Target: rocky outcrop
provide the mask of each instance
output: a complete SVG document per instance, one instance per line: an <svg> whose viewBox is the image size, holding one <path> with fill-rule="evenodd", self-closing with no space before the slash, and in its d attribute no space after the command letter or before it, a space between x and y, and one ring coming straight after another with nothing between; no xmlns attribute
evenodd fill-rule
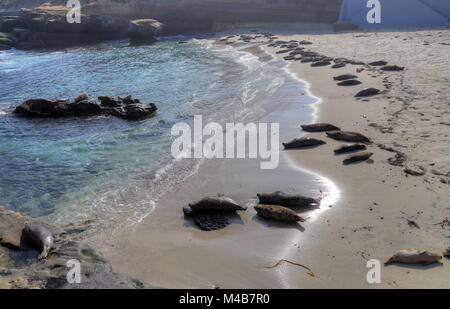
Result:
<svg viewBox="0 0 450 309"><path fill-rule="evenodd" d="M136 120L143 119L152 115L156 112L157 108L155 104L151 103L146 105L141 103L138 99L133 99L130 95L124 98L118 97L100 96L97 101L87 94L80 94L74 100L62 99L31 99L26 101L15 108L14 113L28 117L54 118L71 117L80 117L106 115L116 116L128 120Z"/></svg>
<svg viewBox="0 0 450 309"><path fill-rule="evenodd" d="M32 219L0 207L0 288L30 288L61 289L83 289L87 288L106 289L131 289L152 288L149 285L135 278L126 275L113 272L111 265L103 255L85 242L72 240L75 229L65 229L48 223ZM54 245L46 259L42 260L37 259L38 252L31 248L25 247L21 242L22 229L27 221L34 221L48 229L52 234L55 240ZM70 269L67 265L68 260L76 260L80 262L81 278L81 283L68 283L67 274Z"/></svg>
<svg viewBox="0 0 450 309"><path fill-rule="evenodd" d="M154 19L139 19L130 21L129 27L128 31L131 38L131 41L133 44L150 43L155 41L154 37L159 34L163 32L164 25L158 21Z"/></svg>

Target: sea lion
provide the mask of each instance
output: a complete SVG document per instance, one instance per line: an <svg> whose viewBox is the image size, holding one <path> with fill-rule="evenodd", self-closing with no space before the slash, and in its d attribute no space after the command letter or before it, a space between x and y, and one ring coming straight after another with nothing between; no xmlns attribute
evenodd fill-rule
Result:
<svg viewBox="0 0 450 309"><path fill-rule="evenodd" d="M347 165L356 162L368 160L373 154L374 153L369 152L363 152L361 153L353 154L348 156L343 162L344 165Z"/></svg>
<svg viewBox="0 0 450 309"><path fill-rule="evenodd" d="M307 207L313 205L319 205L319 200L311 198L296 194L289 194L279 191L271 193L258 193L257 196L259 200L260 204L267 204L278 205L286 207Z"/></svg>
<svg viewBox="0 0 450 309"><path fill-rule="evenodd" d="M384 66L388 64L386 63L388 62L384 61L380 60L382 61L376 61L369 63L369 65L374 66Z"/></svg>
<svg viewBox="0 0 450 309"><path fill-rule="evenodd" d="M313 43L309 41L305 40L303 40L299 42L299 45L312 45Z"/></svg>
<svg viewBox="0 0 450 309"><path fill-rule="evenodd" d="M47 256L54 243L54 239L50 231L41 225L37 223L33 222L27 222L22 232L22 237L21 242L26 242L40 250L42 252L38 255L38 259L45 259Z"/></svg>
<svg viewBox="0 0 450 309"><path fill-rule="evenodd" d="M395 65L387 65L389 66L385 66L381 68L381 70L386 71L403 71L404 69L404 67L402 67Z"/></svg>
<svg viewBox="0 0 450 309"><path fill-rule="evenodd" d="M254 207L257 212L258 216L266 219L270 219L279 221L290 222L303 222L306 220L301 217L294 211L288 208L280 206L274 205L259 205Z"/></svg>
<svg viewBox="0 0 450 309"><path fill-rule="evenodd" d="M276 54L282 54L290 52L292 50L286 49L285 50L281 50L276 52Z"/></svg>
<svg viewBox="0 0 450 309"><path fill-rule="evenodd" d="M247 210L247 207L243 207L238 204L230 198L226 197L206 197L196 203L192 203L182 209L185 214L200 213L232 213L238 211L243 211Z"/></svg>
<svg viewBox="0 0 450 309"><path fill-rule="evenodd" d="M335 132L328 132L326 133L328 137L337 140L351 142L353 142L372 143L370 139L359 133L346 131L339 131Z"/></svg>
<svg viewBox="0 0 450 309"><path fill-rule="evenodd" d="M357 78L357 76L350 74L344 74L342 75L341 75L333 77L334 80L338 81L342 81L346 80L353 79Z"/></svg>
<svg viewBox="0 0 450 309"><path fill-rule="evenodd" d="M367 149L365 145L359 144L354 144L352 145L344 145L339 148L334 150L334 153L337 154L341 154L350 152L355 151L365 150Z"/></svg>
<svg viewBox="0 0 450 309"><path fill-rule="evenodd" d="M289 56L287 56L283 58L283 59L287 61L292 60L296 59L295 58L295 56L291 55Z"/></svg>
<svg viewBox="0 0 450 309"><path fill-rule="evenodd" d="M352 86L361 84L362 83L358 80L354 79L349 79L351 80L347 80L337 83L338 86Z"/></svg>
<svg viewBox="0 0 450 309"><path fill-rule="evenodd" d="M400 250L392 256L389 260L385 262L385 266L393 263L416 264L422 264L426 265L438 262L443 257L436 253L424 250Z"/></svg>
<svg viewBox="0 0 450 309"><path fill-rule="evenodd" d="M323 141L318 139L310 138L297 138L287 143L282 143L285 149L295 149L308 147L321 145L327 143Z"/></svg>
<svg viewBox="0 0 450 309"><path fill-rule="evenodd" d="M301 58L301 63L305 63L312 62L313 60L313 58L311 57L307 57L303 56L302 60Z"/></svg>
<svg viewBox="0 0 450 309"><path fill-rule="evenodd" d="M310 66L314 67L327 66L331 64L329 61L317 61L310 64L312 65Z"/></svg>
<svg viewBox="0 0 450 309"><path fill-rule="evenodd" d="M336 131L340 131L340 128L337 127L331 124L325 123L317 123L315 124L301 125L301 127L304 131L309 132L317 132Z"/></svg>
<svg viewBox="0 0 450 309"><path fill-rule="evenodd" d="M367 88L362 90L355 95L355 97L364 97L369 96L376 95L380 93L380 90L375 88Z"/></svg>

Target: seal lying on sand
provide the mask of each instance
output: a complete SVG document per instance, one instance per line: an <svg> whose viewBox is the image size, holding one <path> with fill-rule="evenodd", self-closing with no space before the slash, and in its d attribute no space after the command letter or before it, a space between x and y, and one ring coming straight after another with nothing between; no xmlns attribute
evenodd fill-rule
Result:
<svg viewBox="0 0 450 309"><path fill-rule="evenodd" d="M36 223L32 222L27 222L22 232L22 237L21 242L31 244L42 252L38 255L38 259L42 259L46 258L51 248L53 247L54 239L50 231L49 231L44 227Z"/></svg>
<svg viewBox="0 0 450 309"><path fill-rule="evenodd" d="M387 65L387 62L382 60L378 61L370 62L369 65L374 66L383 66Z"/></svg>
<svg viewBox="0 0 450 309"><path fill-rule="evenodd" d="M362 83L358 80L354 79L348 79L350 80L345 80L336 84L339 86L352 86L361 84Z"/></svg>
<svg viewBox="0 0 450 309"><path fill-rule="evenodd" d="M340 131L336 132L326 132L327 136L333 139L341 141L354 142L371 143L370 139L359 133L346 131Z"/></svg>
<svg viewBox="0 0 450 309"><path fill-rule="evenodd" d="M364 97L369 96L376 95L380 93L380 90L375 88L367 88L362 90L355 95L355 97Z"/></svg>
<svg viewBox="0 0 450 309"><path fill-rule="evenodd" d="M340 131L340 128L337 127L331 124L325 123L315 123L317 124L301 125L301 127L302 129L307 132L317 132L336 131Z"/></svg>
<svg viewBox="0 0 450 309"><path fill-rule="evenodd" d="M366 150L366 146L361 144L355 144L351 145L344 145L339 148L334 150L334 153L337 154L341 154L350 152L355 151Z"/></svg>
<svg viewBox="0 0 450 309"><path fill-rule="evenodd" d="M282 143L285 149L292 149L303 148L307 147L316 146L324 144L326 144L327 143L323 141L318 139L310 138L297 138L287 143Z"/></svg>
<svg viewBox="0 0 450 309"><path fill-rule="evenodd" d="M258 193L257 196L261 204L266 204L279 205L287 207L307 207L313 205L319 205L319 200L295 194L287 194L281 191L277 191L272 193Z"/></svg>
<svg viewBox="0 0 450 309"><path fill-rule="evenodd" d="M361 153L353 154L348 156L343 162L344 165L347 165L356 162L368 160L373 154L374 153L369 152L363 152Z"/></svg>
<svg viewBox="0 0 450 309"><path fill-rule="evenodd" d="M259 205L254 207L257 212L258 216L266 219L270 219L279 221L290 222L303 222L306 220L299 216L298 216L296 212L288 208L280 206L274 205Z"/></svg>
<svg viewBox="0 0 450 309"><path fill-rule="evenodd" d="M404 69L404 67L402 67L395 65L387 65L389 66L385 66L381 68L381 70L386 71L403 71Z"/></svg>
<svg viewBox="0 0 450 309"><path fill-rule="evenodd" d="M337 81L341 81L353 79L357 78L357 76L349 74L345 74L341 75L333 77L333 79Z"/></svg>
<svg viewBox="0 0 450 309"><path fill-rule="evenodd" d="M424 250L400 250L389 259L384 265L388 265L393 263L416 264L422 264L426 265L435 263L442 259L442 256L436 253Z"/></svg>
<svg viewBox="0 0 450 309"><path fill-rule="evenodd" d="M236 215L236 211L245 211L248 207L242 207L230 198L226 197L206 197L197 202L184 207L183 210L185 217L191 217L200 228L207 231L223 229L230 224L229 219L231 216Z"/></svg>

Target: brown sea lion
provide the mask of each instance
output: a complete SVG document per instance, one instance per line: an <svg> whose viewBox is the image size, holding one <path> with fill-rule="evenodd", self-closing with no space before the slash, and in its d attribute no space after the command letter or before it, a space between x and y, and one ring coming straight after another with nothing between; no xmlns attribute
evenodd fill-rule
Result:
<svg viewBox="0 0 450 309"><path fill-rule="evenodd" d="M368 152L361 152L363 153L358 153L350 155L343 161L343 164L346 165L356 162L368 160L373 154L374 153Z"/></svg>
<svg viewBox="0 0 450 309"><path fill-rule="evenodd" d="M337 127L331 124L325 123L314 123L316 124L301 125L301 127L304 131L309 132L317 132L336 131L340 131L340 128Z"/></svg>
<svg viewBox="0 0 450 309"><path fill-rule="evenodd" d="M230 198L226 197L206 197L196 203L192 203L182 209L185 214L198 213L232 213L238 211L243 211L247 210L247 207L243 207L238 204Z"/></svg>
<svg viewBox="0 0 450 309"><path fill-rule="evenodd" d="M38 255L38 259L45 259L53 246L54 242L54 239L50 231L41 225L37 223L33 222L27 222L22 232L22 237L21 242L31 244L42 252Z"/></svg>
<svg viewBox="0 0 450 309"><path fill-rule="evenodd" d="M326 132L327 136L333 139L341 141L353 142L372 143L370 139L359 133L346 131L340 131L336 132Z"/></svg>
<svg viewBox="0 0 450 309"><path fill-rule="evenodd" d="M294 211L288 208L276 205L259 205L254 207L257 212L258 216L266 219L270 219L279 221L290 222L303 222L306 220L301 217Z"/></svg>
<svg viewBox="0 0 450 309"><path fill-rule="evenodd" d="M319 200L311 198L296 194L289 194L279 191L271 193L258 193L257 196L261 204L266 204L279 205L287 207L306 207L319 204Z"/></svg>
<svg viewBox="0 0 450 309"><path fill-rule="evenodd" d="M337 154L341 154L350 152L355 151L365 150L367 149L365 145L359 144L351 144L349 145L344 145L339 148L334 150L334 153Z"/></svg>
<svg viewBox="0 0 450 309"><path fill-rule="evenodd" d="M295 149L308 147L321 145L327 143L323 141L318 139L310 138L297 138L287 143L282 143L285 149Z"/></svg>
<svg viewBox="0 0 450 309"><path fill-rule="evenodd" d="M394 263L413 264L422 264L426 265L439 262L443 257L436 253L424 250L400 250L392 256L389 260L385 262L385 266L386 265Z"/></svg>

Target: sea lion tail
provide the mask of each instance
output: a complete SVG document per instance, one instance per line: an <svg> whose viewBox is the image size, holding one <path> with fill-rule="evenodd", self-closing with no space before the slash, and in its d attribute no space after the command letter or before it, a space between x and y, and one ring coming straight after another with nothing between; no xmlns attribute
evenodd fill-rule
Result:
<svg viewBox="0 0 450 309"><path fill-rule="evenodd" d="M389 258L384 264L385 265L389 265L396 262L395 258L393 257Z"/></svg>

